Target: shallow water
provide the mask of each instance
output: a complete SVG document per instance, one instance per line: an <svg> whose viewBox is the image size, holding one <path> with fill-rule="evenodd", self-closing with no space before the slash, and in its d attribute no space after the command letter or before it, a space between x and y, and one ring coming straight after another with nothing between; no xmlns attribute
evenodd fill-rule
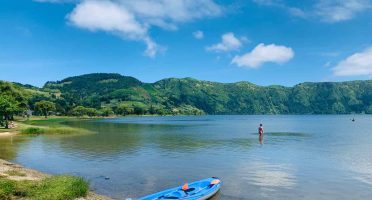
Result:
<svg viewBox="0 0 372 200"><path fill-rule="evenodd" d="M372 193L372 115L330 115L312 116L296 115L294 116L216 116L160 117L133 117L93 121L71 122L70 125L84 128L94 131L94 134L67 136L47 136L0 138L0 158L4 158L47 173L56 174L68 173L85 177L98 193L105 194L117 199L136 198L187 182L214 176L220 177L223 181L222 189L215 199L338 199L371 199ZM265 130L263 145L258 142L257 127L259 123L263 123ZM357 120L351 121L352 116Z"/></svg>

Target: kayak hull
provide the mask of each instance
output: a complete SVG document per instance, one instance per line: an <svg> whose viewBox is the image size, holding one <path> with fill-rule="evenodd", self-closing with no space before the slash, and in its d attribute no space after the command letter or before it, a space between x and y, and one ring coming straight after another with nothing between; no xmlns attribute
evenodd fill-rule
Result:
<svg viewBox="0 0 372 200"><path fill-rule="evenodd" d="M182 186L177 187L169 189L153 194L137 199L139 200L165 200L169 199L190 200L206 200L210 198L216 194L219 190L221 186L221 181L217 178L213 177L190 183L188 184L189 188L188 190L182 190ZM218 184L211 184L213 180L215 183L217 179Z"/></svg>

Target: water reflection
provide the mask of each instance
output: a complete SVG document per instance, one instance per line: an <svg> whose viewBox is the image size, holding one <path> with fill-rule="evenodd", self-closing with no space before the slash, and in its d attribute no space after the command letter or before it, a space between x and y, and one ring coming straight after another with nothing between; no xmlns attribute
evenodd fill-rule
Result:
<svg viewBox="0 0 372 200"><path fill-rule="evenodd" d="M14 160L17 156L18 150L21 146L26 144L29 140L30 139L29 137L15 136L11 136L7 137L0 137L0 157L1 159L10 160Z"/></svg>
<svg viewBox="0 0 372 200"><path fill-rule="evenodd" d="M372 194L370 188L372 184L372 147L371 116L364 116L353 123L345 116L196 116L194 117L160 117L128 118L98 121L73 122L70 125L91 130L93 134L66 136L48 136L24 137L28 139L0 140L0 155L32 168L54 174L71 173L85 177L96 191L118 199L135 198L178 185L212 176L219 176L223 181L223 188L216 198L233 200L250 199L369 199ZM262 121L265 125L264 145L259 144L256 125ZM355 129L359 129L358 138L355 133Z"/></svg>
<svg viewBox="0 0 372 200"><path fill-rule="evenodd" d="M177 152L194 152L203 149L220 148L218 149L233 148L238 151L239 150L250 148L254 143L253 138L239 137L235 138L227 137L216 137L212 138L207 134L202 134L197 131L194 132L189 125L184 125L148 124L130 124L98 122L71 122L69 125L90 130L96 132L95 134L70 137L61 137L59 141L52 138L48 139L47 143L56 143L66 152L70 152L75 155L81 155L86 159L90 157L102 157L116 159L118 155L135 153L142 150L157 148L161 151L165 152L169 152L173 154ZM53 144L51 146L57 145Z"/></svg>

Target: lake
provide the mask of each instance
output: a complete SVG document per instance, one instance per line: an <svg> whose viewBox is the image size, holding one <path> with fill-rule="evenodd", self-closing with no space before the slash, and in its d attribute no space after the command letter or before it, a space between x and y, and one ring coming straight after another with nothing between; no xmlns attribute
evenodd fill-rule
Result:
<svg viewBox="0 0 372 200"><path fill-rule="evenodd" d="M118 199L135 198L189 182L213 176L221 178L223 182L222 189L214 199L236 200L241 199L338 199L372 199L372 115L258 115L256 116L185 116L163 117L132 117L74 122L68 122L71 126L85 128L95 132L91 134L62 136L18 136L11 138L0 138L0 157L46 173L55 174L71 174L85 177L96 192ZM264 126L265 132L263 144L258 141L257 127L261 122ZM356 122L350 121L354 117Z"/></svg>

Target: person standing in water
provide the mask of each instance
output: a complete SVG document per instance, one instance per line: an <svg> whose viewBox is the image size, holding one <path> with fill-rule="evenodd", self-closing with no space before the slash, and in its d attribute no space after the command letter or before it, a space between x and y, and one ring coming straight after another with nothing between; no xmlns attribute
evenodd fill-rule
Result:
<svg viewBox="0 0 372 200"><path fill-rule="evenodd" d="M259 137L259 141L261 145L263 143L263 139L264 131L263 126L264 125L260 124L258 129Z"/></svg>

